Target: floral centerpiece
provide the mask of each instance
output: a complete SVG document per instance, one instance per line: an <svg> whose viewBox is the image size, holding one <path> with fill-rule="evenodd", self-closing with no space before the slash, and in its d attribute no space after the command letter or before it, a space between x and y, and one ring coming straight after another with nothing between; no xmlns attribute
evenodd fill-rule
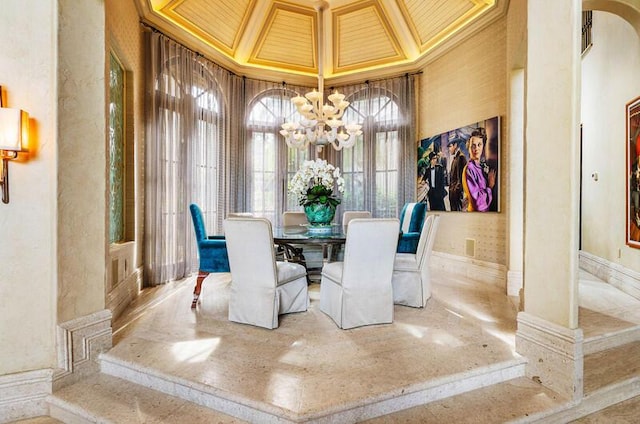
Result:
<svg viewBox="0 0 640 424"><path fill-rule="evenodd" d="M330 225L333 219L337 205L341 204L341 199L333 192L336 188L339 194L344 192L344 180L340 174L340 169L335 167L324 160L320 159L313 161L305 161L289 183L289 192L297 196L300 205L304 207L305 213L311 226L321 227Z"/></svg>

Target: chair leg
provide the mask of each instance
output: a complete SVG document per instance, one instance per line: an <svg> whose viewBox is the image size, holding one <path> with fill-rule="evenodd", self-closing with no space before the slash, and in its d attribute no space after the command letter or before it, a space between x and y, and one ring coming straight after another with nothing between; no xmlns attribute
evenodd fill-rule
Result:
<svg viewBox="0 0 640 424"><path fill-rule="evenodd" d="M203 280L210 274L207 272L199 271L196 283L194 290L194 295L193 300L191 306L192 310L194 307L195 309L198 302L201 291Z"/></svg>

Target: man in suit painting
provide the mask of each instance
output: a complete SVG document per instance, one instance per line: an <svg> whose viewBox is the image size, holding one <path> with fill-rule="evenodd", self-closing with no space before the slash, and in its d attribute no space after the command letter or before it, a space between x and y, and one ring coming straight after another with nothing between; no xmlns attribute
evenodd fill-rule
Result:
<svg viewBox="0 0 640 424"><path fill-rule="evenodd" d="M444 199L447 194L445 187L445 172L442 166L440 165L438 156L436 152L431 152L429 155L430 165L426 170L423 178L429 186L427 195L429 202L429 206L430 210L438 210L445 211L445 204Z"/></svg>
<svg viewBox="0 0 640 424"><path fill-rule="evenodd" d="M462 174L467 162L466 158L459 148L459 143L455 140L453 140L448 143L448 147L451 158L451 168L449 174L449 200L451 211L460 211L464 210L463 201L463 197Z"/></svg>

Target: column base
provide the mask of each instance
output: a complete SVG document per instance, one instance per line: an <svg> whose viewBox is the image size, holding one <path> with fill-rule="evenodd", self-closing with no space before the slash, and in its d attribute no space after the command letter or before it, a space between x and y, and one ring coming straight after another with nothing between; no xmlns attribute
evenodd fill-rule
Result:
<svg viewBox="0 0 640 424"><path fill-rule="evenodd" d="M579 401L583 396L583 334L580 328L573 330L561 326L525 312L519 312L517 319L518 327L516 333L516 351L527 358L526 376L536 381L567 399Z"/></svg>

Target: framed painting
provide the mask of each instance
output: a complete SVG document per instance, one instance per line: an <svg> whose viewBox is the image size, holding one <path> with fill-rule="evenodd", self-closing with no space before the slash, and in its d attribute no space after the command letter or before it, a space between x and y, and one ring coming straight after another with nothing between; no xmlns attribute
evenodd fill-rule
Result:
<svg viewBox="0 0 640 424"><path fill-rule="evenodd" d="M627 245L636 248L640 248L640 166L639 162L640 158L640 96L626 104L626 129L627 173L626 178L627 190L626 209L627 213L626 226Z"/></svg>
<svg viewBox="0 0 640 424"><path fill-rule="evenodd" d="M468 212L499 212L500 181L499 177L500 163L500 116L491 118L454 129L421 140L418 145L417 164L417 201L428 204L428 210Z"/></svg>

